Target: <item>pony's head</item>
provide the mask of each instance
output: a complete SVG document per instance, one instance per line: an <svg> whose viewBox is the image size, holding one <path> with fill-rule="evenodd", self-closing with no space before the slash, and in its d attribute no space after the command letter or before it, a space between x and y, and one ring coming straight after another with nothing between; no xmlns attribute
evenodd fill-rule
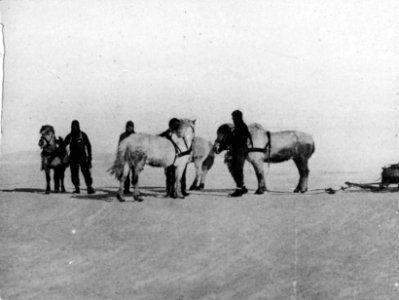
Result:
<svg viewBox="0 0 399 300"><path fill-rule="evenodd" d="M195 136L195 124L196 120L184 119L180 119L180 123L178 128L176 131L176 135L181 138L184 138L186 142L192 142Z"/></svg>
<svg viewBox="0 0 399 300"><path fill-rule="evenodd" d="M217 137L214 143L213 147L213 151L217 154L218 154L227 149L230 145L233 128L233 124L223 124L218 128L217 133Z"/></svg>
<svg viewBox="0 0 399 300"><path fill-rule="evenodd" d="M41 136L38 144L41 149L49 151L55 149L56 144L54 127L50 125L43 125L40 130L40 132L39 132Z"/></svg>

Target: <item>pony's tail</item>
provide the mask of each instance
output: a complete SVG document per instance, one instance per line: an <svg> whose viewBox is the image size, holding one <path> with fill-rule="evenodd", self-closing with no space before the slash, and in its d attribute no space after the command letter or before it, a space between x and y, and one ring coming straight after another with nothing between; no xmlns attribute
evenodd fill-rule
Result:
<svg viewBox="0 0 399 300"><path fill-rule="evenodd" d="M115 175L115 177L119 180L122 176L124 171L124 167L125 165L128 161L128 150L127 143L121 143L118 147L116 158L112 166L112 167L107 170L110 174Z"/></svg>

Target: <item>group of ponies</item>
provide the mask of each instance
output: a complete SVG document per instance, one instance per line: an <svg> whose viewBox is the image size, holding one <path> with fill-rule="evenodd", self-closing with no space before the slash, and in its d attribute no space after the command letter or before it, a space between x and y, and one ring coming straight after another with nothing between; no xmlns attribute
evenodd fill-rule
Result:
<svg viewBox="0 0 399 300"><path fill-rule="evenodd" d="M204 139L195 136L195 121L184 119L180 119L180 127L175 135L170 139L148 134L134 134L122 141L118 149L115 161L110 170L120 182L120 185L117 196L120 201L125 201L123 193L124 182L130 170L132 169L134 189L133 198L139 201L143 200L138 187L138 177L146 164L155 167L163 167L165 171L173 165L175 169L174 192L173 196L177 198L184 198L181 189L181 180L185 169L188 163L194 162L196 169L196 177L190 189L204 189L205 177L214 162L214 156L226 150L225 161L232 176L236 179L235 169L231 158L230 151L233 140L234 125L229 123L221 125L217 131L217 137L213 145ZM267 191L263 168L265 163L278 163L293 160L299 172L299 181L294 191L304 193L308 190L308 183L309 171L308 162L315 150L314 140L310 134L299 131L288 131L268 132L260 124L254 123L248 126L250 137L248 141L248 154L245 159L254 167L258 182L258 187L255 194L262 194Z"/></svg>
<svg viewBox="0 0 399 300"><path fill-rule="evenodd" d="M139 177L145 166L160 167L165 169L165 175L170 174L167 170L173 167L174 173L171 190L173 198L184 198L181 187L181 180L189 163L194 163L196 174L190 190L202 190L205 186L206 175L214 164L215 154L219 154L226 150L225 162L234 180L237 176L231 157L230 151L233 141L234 125L230 123L223 124L217 129L215 142L213 144L205 139L195 136L195 120L185 119L180 119L180 124L178 130L172 134L170 138L161 137L157 135L142 133L135 133L126 138L119 144L114 163L109 170L120 182L117 197L121 202L126 200L123 191L125 181L130 171L132 175L133 193L134 200L139 201L144 200L139 188ZM308 162L315 150L315 144L311 134L299 131L284 131L272 132L266 131L259 123L253 123L248 126L250 135L247 146L248 154L245 159L253 166L258 182L258 187L255 194L262 194L267 191L264 173L264 163L278 163L293 160L299 172L299 180L294 192L305 193L308 189L308 183L309 171ZM56 139L53 126L45 125L40 130L41 136L39 144L45 156L44 163L44 168L46 175L46 193L50 193L50 170L54 168L55 191L65 191L63 180L65 169L68 164L66 151L60 147L63 139Z"/></svg>
<svg viewBox="0 0 399 300"><path fill-rule="evenodd" d="M118 179L124 181L130 169L132 169L132 182L135 189L133 195L136 201L142 200L138 186L138 179L141 171L146 163L152 166L167 168L171 166L178 166L175 170L179 179L175 182L180 184L182 172L188 163L193 163L196 170L196 174L193 182L190 187L190 190L203 190L205 186L206 175L213 165L215 156L212 148L213 144L205 139L200 137L195 137L195 120L181 119L181 125L177 134L170 139L143 133L136 133L123 140L118 148L117 158L113 166L110 171L116 175ZM65 171L68 166L68 155L66 150L62 147L63 139L60 137L56 138L54 127L50 125L43 125L40 130L40 137L38 145L42 150L42 161L46 179L46 194L50 194L51 169L54 173L54 192L65 192L64 181L64 175ZM174 197L184 197L181 193L181 188L176 186L172 189ZM119 191L117 196L120 201L124 201L123 193Z"/></svg>
<svg viewBox="0 0 399 300"><path fill-rule="evenodd" d="M214 163L214 154L211 143L200 137L195 137L195 120L184 119L180 119L180 124L178 129L168 138L158 136L144 133L135 133L124 139L119 145L115 161L110 171L120 182L117 198L123 202L125 198L123 193L124 183L130 171L132 175L132 182L134 190L133 196L136 201L142 201L143 199L139 189L139 175L143 170L145 165L149 165L153 167L161 167L165 169L165 175L168 176L171 166L174 170L174 177L172 181L173 187L167 187L167 191L171 190L171 196L175 198L184 198L181 187L181 183L183 175L188 163L194 163L196 170L196 176L189 190L200 190L204 188L206 175Z"/></svg>

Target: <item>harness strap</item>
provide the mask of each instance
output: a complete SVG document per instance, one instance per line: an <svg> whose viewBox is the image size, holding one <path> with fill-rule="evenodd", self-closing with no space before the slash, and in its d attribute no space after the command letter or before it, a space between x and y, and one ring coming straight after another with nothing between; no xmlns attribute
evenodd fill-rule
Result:
<svg viewBox="0 0 399 300"><path fill-rule="evenodd" d="M266 152L264 151L269 150L268 153L268 158L270 158L271 146L271 135L269 131L266 132L268 138L268 142L266 144L264 148L254 148L253 146L253 142L251 137L250 136L250 141L252 145L252 148L249 148L248 151L251 152Z"/></svg>
<svg viewBox="0 0 399 300"><path fill-rule="evenodd" d="M189 149L183 152L177 153L177 157L181 157L183 156L190 155L191 151L192 151L192 147L189 148Z"/></svg>
<svg viewBox="0 0 399 300"><path fill-rule="evenodd" d="M270 165L271 161L270 163L271 149L271 135L269 131L266 132L268 139L268 141L265 147L266 147L267 150L268 148L268 173L270 170Z"/></svg>
<svg viewBox="0 0 399 300"><path fill-rule="evenodd" d="M175 149L175 157L173 163L173 165L176 161L176 159L190 154L192 151L192 144L189 149L183 152L178 146L172 139L170 136L167 136L167 139L171 142ZM183 138L185 144L188 149L188 146L186 140Z"/></svg>
<svg viewBox="0 0 399 300"><path fill-rule="evenodd" d="M254 146L251 134L249 134L250 144L251 142L252 149L255 149Z"/></svg>

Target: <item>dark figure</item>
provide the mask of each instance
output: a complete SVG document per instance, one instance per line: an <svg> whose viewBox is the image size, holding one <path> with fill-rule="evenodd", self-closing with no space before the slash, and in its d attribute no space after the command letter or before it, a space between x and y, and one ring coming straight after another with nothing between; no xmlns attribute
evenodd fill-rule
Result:
<svg viewBox="0 0 399 300"><path fill-rule="evenodd" d="M230 151L231 161L231 167L233 170L234 178L237 188L230 196L234 197L238 197L248 192L247 188L245 187L244 180L244 165L246 158L248 154L248 145L247 147L248 138L250 138L250 134L247 126L243 120L243 116L241 111L236 110L232 112L232 119L234 124L234 128L232 136L231 147Z"/></svg>
<svg viewBox="0 0 399 300"><path fill-rule="evenodd" d="M175 166L171 165L173 166L168 167L165 172L166 178L166 196L173 196L174 194L173 188L175 180ZM171 135L178 130L179 130L180 124L180 120L176 118L172 118L169 122L169 128L165 131L158 135L164 137L168 139L171 139ZM189 194L186 190L186 173L187 165L183 173L181 181L181 188L183 196L188 196Z"/></svg>
<svg viewBox="0 0 399 300"><path fill-rule="evenodd" d="M88 194L94 194L95 192L92 186L93 181L91 175L90 171L92 158L91 145L87 135L82 131L80 130L80 126L78 121L74 120L71 125L71 133L66 136L64 144L64 147L70 146L70 153L69 155L71 172L72 182L75 187L74 193L80 193L80 189L79 168L80 168L84 177L87 188Z"/></svg>
<svg viewBox="0 0 399 300"><path fill-rule="evenodd" d="M128 121L126 124L125 128L125 132L124 132L120 135L118 145L120 144L122 140L135 133L134 123L132 121ZM135 177L132 172L133 172L133 169L131 169L125 181L124 190L124 194L129 194L130 192L130 174L132 173L131 177L132 179L132 183L134 186L134 182L133 182Z"/></svg>
<svg viewBox="0 0 399 300"><path fill-rule="evenodd" d="M171 138L172 133L177 131L179 128L180 124L180 120L176 118L172 118L169 122L168 126L170 127L165 131L160 134L159 135L159 136L167 138Z"/></svg>

